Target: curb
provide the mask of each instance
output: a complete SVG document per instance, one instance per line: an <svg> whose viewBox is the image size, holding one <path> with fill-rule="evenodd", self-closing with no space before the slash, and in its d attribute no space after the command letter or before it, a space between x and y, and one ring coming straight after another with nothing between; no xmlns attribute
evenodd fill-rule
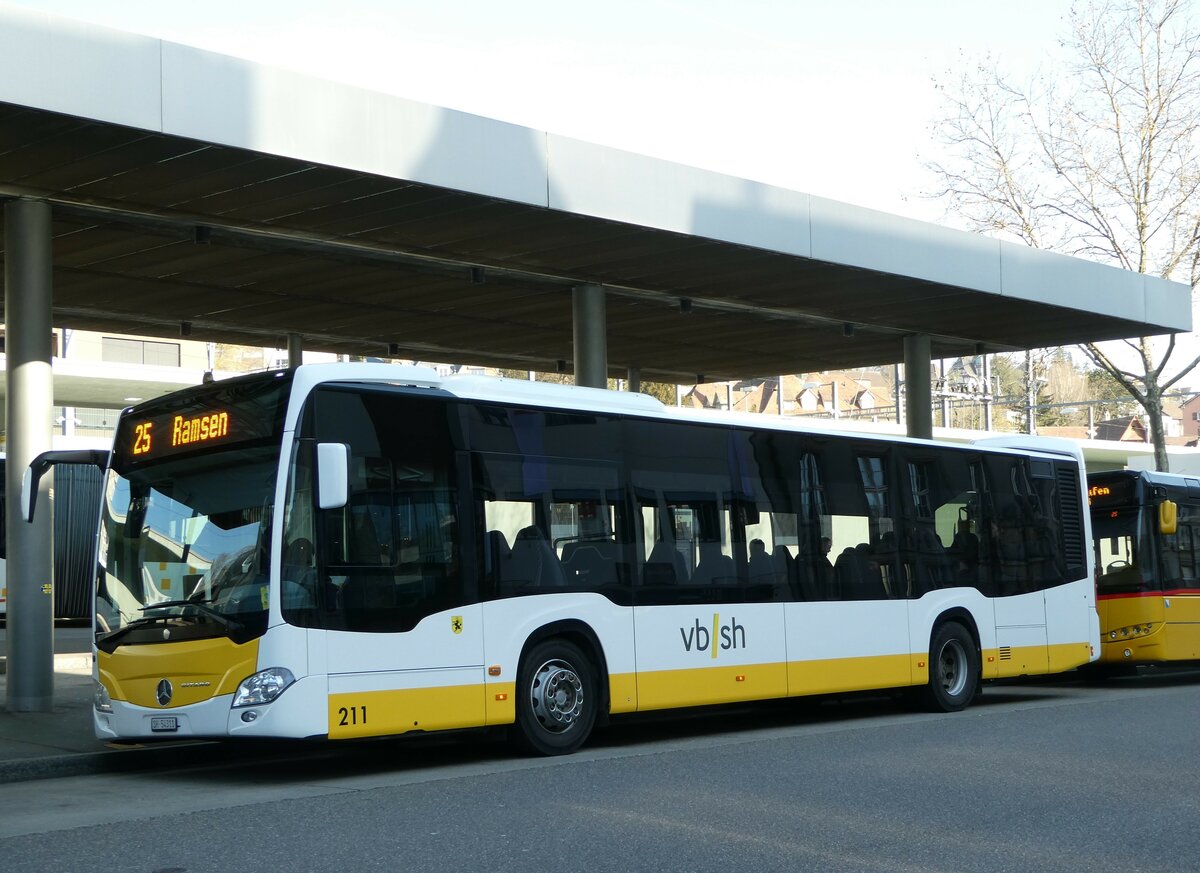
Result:
<svg viewBox="0 0 1200 873"><path fill-rule="evenodd" d="M110 773L130 773L156 769L202 767L227 764L261 755L261 750L256 744L233 748L213 741L194 741L159 747L132 746L127 749L109 749L104 751L73 753L0 761L0 785L28 781Z"/></svg>

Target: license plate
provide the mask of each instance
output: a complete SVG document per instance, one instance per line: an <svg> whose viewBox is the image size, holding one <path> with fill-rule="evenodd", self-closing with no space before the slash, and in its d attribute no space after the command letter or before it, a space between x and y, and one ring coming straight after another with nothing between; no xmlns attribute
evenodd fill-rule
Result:
<svg viewBox="0 0 1200 873"><path fill-rule="evenodd" d="M177 731L179 726L177 717L151 717L150 722L151 730L155 732L172 732Z"/></svg>

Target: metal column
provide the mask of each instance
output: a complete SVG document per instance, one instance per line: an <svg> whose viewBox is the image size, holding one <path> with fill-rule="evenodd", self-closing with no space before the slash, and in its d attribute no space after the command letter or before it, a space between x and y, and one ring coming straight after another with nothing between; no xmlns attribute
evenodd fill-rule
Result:
<svg viewBox="0 0 1200 873"><path fill-rule="evenodd" d="M906 391L905 418L908 436L931 439L933 430L932 415L931 354L931 340L928 334L911 334L904 337L904 360Z"/></svg>
<svg viewBox="0 0 1200 873"><path fill-rule="evenodd" d="M603 389L607 387L607 360L605 294L602 285L580 285L573 288L573 348L576 385Z"/></svg>
<svg viewBox="0 0 1200 873"><path fill-rule="evenodd" d="M627 371L627 391L633 393L637 393L641 391L641 387L640 368L634 367L629 367Z"/></svg>
<svg viewBox="0 0 1200 873"><path fill-rule="evenodd" d="M297 333L287 333L287 345L288 365L291 369L300 366L303 362L303 343L302 336Z"/></svg>
<svg viewBox="0 0 1200 873"><path fill-rule="evenodd" d="M23 472L37 455L51 448L53 382L51 368L52 340L52 282L51 207L42 201L16 200L5 204L5 302L7 462L5 480L7 503L7 708L14 712L52 711L54 666L53 649L52 526L49 477L42 478L37 501L37 516L32 524L24 523L19 508Z"/></svg>
<svg viewBox="0 0 1200 873"><path fill-rule="evenodd" d="M992 392L993 388L989 356L985 354L982 357L982 374L984 385L983 403L984 415L984 429L990 432L993 428L993 405L995 398Z"/></svg>

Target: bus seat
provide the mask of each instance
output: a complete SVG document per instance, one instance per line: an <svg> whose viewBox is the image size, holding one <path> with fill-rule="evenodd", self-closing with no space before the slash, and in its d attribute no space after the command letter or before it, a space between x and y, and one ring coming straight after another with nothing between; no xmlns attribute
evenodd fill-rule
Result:
<svg viewBox="0 0 1200 873"><path fill-rule="evenodd" d="M510 555L504 565L502 576L504 582L515 586L550 587L565 587L566 581L562 566L548 540L538 527L530 525L517 533Z"/></svg>
<svg viewBox="0 0 1200 873"><path fill-rule="evenodd" d="M754 586L770 586L770 600L780 602L790 599L791 595L790 587L785 565L781 568L772 555L762 551L753 553L750 557L748 564L749 583Z"/></svg>
<svg viewBox="0 0 1200 873"><path fill-rule="evenodd" d="M686 565L683 556L672 543L660 540L656 542L644 566L643 580L645 585L673 585L685 583L688 579Z"/></svg>
<svg viewBox="0 0 1200 873"><path fill-rule="evenodd" d="M835 566L838 587L840 588L840 599L849 600L863 600L886 599L888 595L883 583L882 574L867 543L861 543L855 547L847 547L839 556Z"/></svg>
<svg viewBox="0 0 1200 873"><path fill-rule="evenodd" d="M979 538L975 533L960 530L956 532L950 548L947 554L953 559L956 570L954 581L960 584L971 585L979 585L979 561L980 547Z"/></svg>
<svg viewBox="0 0 1200 873"><path fill-rule="evenodd" d="M701 543L699 550L699 559L694 573L691 579L691 584L707 586L736 584L736 577L733 559L722 552L719 543Z"/></svg>
<svg viewBox="0 0 1200 873"><path fill-rule="evenodd" d="M809 574L800 567L786 545L779 545L773 550L771 558L781 579L785 580L789 591L788 600L811 601L819 599L813 586Z"/></svg>
<svg viewBox="0 0 1200 873"><path fill-rule="evenodd" d="M511 551L504 533L498 530L486 531L484 543L484 575L494 580L498 578L500 569L511 555Z"/></svg>
<svg viewBox="0 0 1200 873"><path fill-rule="evenodd" d="M565 545L563 551L562 566L565 572L567 584L577 585L592 589L617 583L617 565L619 558L619 549L616 543L608 539L593 540L573 541Z"/></svg>

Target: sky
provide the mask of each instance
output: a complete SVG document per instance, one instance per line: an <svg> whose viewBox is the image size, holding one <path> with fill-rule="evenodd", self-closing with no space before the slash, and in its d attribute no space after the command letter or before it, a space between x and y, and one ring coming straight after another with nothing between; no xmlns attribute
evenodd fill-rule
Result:
<svg viewBox="0 0 1200 873"><path fill-rule="evenodd" d="M1069 0L843 0L606 0L602 3L538 0L340 0L205 0L200 4L155 0L17 0L20 5L132 31L560 134L911 217L942 221L942 206L923 195L935 185L922 163L940 154L931 130L941 108L933 81L990 54L1019 76L1030 75L1054 53L1065 30Z"/></svg>

